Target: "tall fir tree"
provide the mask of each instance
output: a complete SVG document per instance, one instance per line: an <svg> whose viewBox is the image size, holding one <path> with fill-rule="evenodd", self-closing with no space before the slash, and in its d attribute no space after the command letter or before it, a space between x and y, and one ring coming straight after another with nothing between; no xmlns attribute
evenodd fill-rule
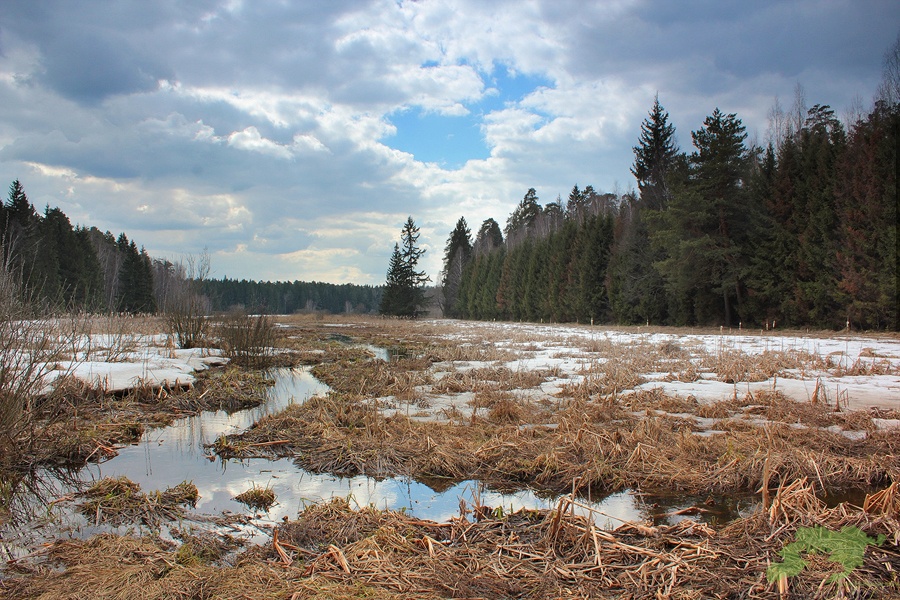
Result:
<svg viewBox="0 0 900 600"><path fill-rule="evenodd" d="M381 314L393 316L398 316L403 315L404 311L403 304L407 278L399 246L396 242L389 263L387 274L379 310Z"/></svg>
<svg viewBox="0 0 900 600"><path fill-rule="evenodd" d="M666 247L659 244L651 244L647 213L658 213L668 207L672 192L671 183L676 171L684 172L685 158L679 151L675 138L675 127L669 121L669 116L660 103L657 95L648 117L642 122L638 145L633 148L634 162L631 171L637 180L640 197L626 202L618 216L607 278L610 307L615 320L625 323L660 323L668 318L670 302L663 277L654 265L666 260Z"/></svg>
<svg viewBox="0 0 900 600"><path fill-rule="evenodd" d="M683 324L691 323L736 325L740 319L740 307L744 292L744 275L747 260L745 242L750 233L749 213L743 186L748 166L748 152L744 145L745 128L735 114L726 114L717 109L705 120L702 128L691 133L696 151L691 156L690 178L682 188L674 192L667 208L656 221L657 243L663 243L669 255L657 265L666 279L668 288L675 297L678 319Z"/></svg>
<svg viewBox="0 0 900 600"><path fill-rule="evenodd" d="M668 183L668 173L679 152L675 137L675 127L669 123L669 116L660 103L657 95L648 117L642 122L639 144L633 148L635 159L631 172L636 178L643 206L652 210L661 210L665 208L670 194Z"/></svg>
<svg viewBox="0 0 900 600"><path fill-rule="evenodd" d="M387 315L406 317L417 317L423 312L426 302L424 286L430 280L423 271L417 271L418 261L426 251L417 245L420 234L418 229L410 215L401 232L401 243L395 246L390 262L380 312Z"/></svg>
<svg viewBox="0 0 900 600"><path fill-rule="evenodd" d="M471 259L473 252L471 237L471 232L464 217L460 217L446 244L443 263L442 289L444 314L449 317L457 317L460 313L458 303L464 270Z"/></svg>

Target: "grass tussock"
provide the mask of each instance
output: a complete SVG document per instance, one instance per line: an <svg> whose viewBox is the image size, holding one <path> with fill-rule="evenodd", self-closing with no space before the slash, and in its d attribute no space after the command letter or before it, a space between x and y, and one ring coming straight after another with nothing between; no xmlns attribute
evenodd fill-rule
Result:
<svg viewBox="0 0 900 600"><path fill-rule="evenodd" d="M162 409L178 412L198 412L204 410L220 410L233 411L257 406L266 400L267 391L275 382L262 371L253 369L248 370L230 364L223 369L208 370L197 374L197 380L191 388L175 393L165 393L156 401Z"/></svg>
<svg viewBox="0 0 900 600"><path fill-rule="evenodd" d="M267 511L276 503L276 493L269 487L258 487L254 484L251 488L234 497L235 500L247 506L252 509Z"/></svg>
<svg viewBox="0 0 900 600"><path fill-rule="evenodd" d="M339 393L373 397L396 396L409 399L417 396L416 389L432 383L432 377L427 370L432 361L426 357L404 358L388 362L377 360L369 360L367 355L353 356L350 360L341 360L323 363L313 368L312 374ZM360 358L366 359L360 363Z"/></svg>
<svg viewBox="0 0 900 600"><path fill-rule="evenodd" d="M80 495L82 499L78 504L78 511L96 525L102 524L119 525L127 523L139 523L152 527L157 527L164 521L175 520L184 516L184 506L193 506L199 498L198 488L192 482L183 482L162 492L141 493L139 485L124 477L113 478L108 477L98 481Z"/></svg>

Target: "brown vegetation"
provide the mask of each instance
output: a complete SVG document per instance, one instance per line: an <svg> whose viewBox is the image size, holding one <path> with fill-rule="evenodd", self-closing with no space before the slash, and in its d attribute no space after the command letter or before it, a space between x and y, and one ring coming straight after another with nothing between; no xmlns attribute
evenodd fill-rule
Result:
<svg viewBox="0 0 900 600"><path fill-rule="evenodd" d="M542 339L456 325L356 320L339 328L297 317L278 334L295 359L317 364L313 372L333 390L262 419L243 434L220 437L212 448L220 457L292 457L303 469L339 475L404 476L438 483L475 479L502 489L526 488L565 494L553 510L522 510L510 514L474 499L461 502L460 515L443 524L338 500L311 506L275 530L270 544L239 551L226 538L183 534L180 546L156 539L100 535L84 541L58 541L29 558L10 562L0 585L0 598L448 598L570 597L623 598L761 598L896 597L900 592L900 438L876 421L900 417L897 411L847 411L832 403L792 401L776 389L750 389L736 384L803 372L841 376L898 372L896 365L879 356L821 358L789 350L749 355L725 347L713 352L674 342L623 344L547 332ZM613 530L603 529L604 517L579 498L627 489L646 494L685 492L696 496L754 494L761 500L755 511L724 526L685 520L677 524L626 523ZM96 415L134 415L131 406L165 415L229 405L235 396L255 403L266 383L259 375L223 369L201 377L191 391L142 390L125 397L96 396ZM863 563L845 579L829 579L841 568L824 556L811 556L801 574L770 584L765 573L801 527L823 526L835 532L849 524L886 541L866 549ZM103 480L80 498L80 511L94 522L153 524L181 517L177 489L145 495L129 481ZM664 381L708 380L735 384L730 398L713 403L642 386L650 374ZM513 362L542 353L564 359L576 366L527 368ZM825 504L841 491L870 491L862 506ZM393 348L391 361L375 360L364 344ZM268 488L252 488L244 498L252 508L266 509L265 503L250 504ZM88 427L79 407L80 428Z"/></svg>
<svg viewBox="0 0 900 600"><path fill-rule="evenodd" d="M140 486L124 477L114 478L108 477L98 481L79 495L83 500L78 503L78 510L95 525L106 523L114 525L139 522L147 526L156 527L165 520L174 520L184 516L183 504L193 506L199 498L197 487L189 482L183 482L162 492L157 491L146 494L140 491Z"/></svg>
<svg viewBox="0 0 900 600"><path fill-rule="evenodd" d="M599 528L590 514L574 514L579 502L564 496L553 510L523 510L506 515L500 508L462 503L460 516L440 523L367 507L354 510L342 498L309 507L295 520L278 527L268 548L252 548L223 563L221 548L213 546L205 561L195 539L187 552L159 540L101 535L86 541L60 541L47 548L42 562L18 561L12 566L18 573L0 583L1 598L140 598L147 599L231 597L265 600L287 598L547 598L554 597L629 598L685 598L730 597L767 598L776 596L776 584L767 582L766 569L800 526L820 525L835 530L851 524L872 535L883 534L887 538L881 546L867 548L862 564L845 579L829 582L836 565L824 558L810 559L808 568L785 583L790 598L825 598L843 595L877 598L895 597L900 590L897 574L900 569L900 511L893 488L867 500L866 509L843 504L833 509L823 509L806 480L800 479L777 489L770 505L718 532L689 518L673 526L627 523L611 531Z"/></svg>

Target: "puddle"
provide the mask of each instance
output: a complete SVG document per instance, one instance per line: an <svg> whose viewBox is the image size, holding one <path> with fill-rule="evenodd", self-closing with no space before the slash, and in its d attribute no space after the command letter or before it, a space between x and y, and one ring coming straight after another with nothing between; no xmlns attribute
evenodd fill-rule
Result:
<svg viewBox="0 0 900 600"><path fill-rule="evenodd" d="M276 384L268 390L268 400L261 406L229 414L224 411L210 411L176 420L172 425L147 431L139 443L119 449L119 455L101 464L90 464L78 472L64 476L44 471L41 478L45 493L34 499L29 524L19 519L16 531L0 531L0 545L8 557L19 556L48 537L86 537L110 528L94 528L72 509L71 502L52 503L76 490L73 479L87 485L104 477L125 477L139 484L144 492L167 489L187 480L196 484L200 497L193 511L197 515L244 514L250 516L250 525L242 530L242 535L264 542L270 527L285 518L293 519L305 506L335 497L347 498L354 505L405 511L420 518L443 521L459 514L461 498L471 507L476 498L484 505L500 509L505 513L521 509L554 508L559 500L527 490L507 494L486 489L477 481L467 481L450 486L436 485L440 492L422 482L398 478L376 479L364 476L340 477L311 473L297 467L291 459L222 460L208 454L204 447L223 434L239 433L267 414L277 413L289 405L327 392L327 387L312 376L307 369L278 369L271 372ZM625 492L610 495L598 501L580 500L592 510L576 509L592 513L599 527L614 528L624 521L635 520L672 523L688 517L711 522L731 520L752 504L752 498L743 503L724 500L707 507L695 498L653 498ZM269 487L276 493L277 503L267 512L253 511L232 498L252 487ZM678 514L680 510L693 506L702 506L704 511ZM386 351L372 348L383 361Z"/></svg>

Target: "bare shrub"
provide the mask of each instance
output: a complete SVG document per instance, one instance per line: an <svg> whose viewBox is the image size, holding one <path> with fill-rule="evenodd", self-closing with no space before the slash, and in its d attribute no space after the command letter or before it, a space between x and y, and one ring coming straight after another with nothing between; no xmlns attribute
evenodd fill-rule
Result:
<svg viewBox="0 0 900 600"><path fill-rule="evenodd" d="M17 282L12 271L7 263L6 268L0 268L0 467L8 467L21 464L21 457L33 447L37 438L35 431L39 419L48 419L58 412L54 407L53 398L47 398L44 392L47 387L46 379L55 366L60 338L52 330L47 321L35 318L36 303L29 303L27 294Z"/></svg>
<svg viewBox="0 0 900 600"><path fill-rule="evenodd" d="M208 277L210 269L210 261L208 253L204 252L199 258L188 257L185 264L173 265L174 276L162 304L170 333L180 348L191 348L200 347L205 343L209 327L207 316L209 311L208 300L201 293L203 281Z"/></svg>
<svg viewBox="0 0 900 600"><path fill-rule="evenodd" d="M267 315L254 316L238 313L232 313L217 323L216 330L219 339L219 343L224 353L233 363L245 366L258 367L265 367L270 366L274 355L275 333L274 325Z"/></svg>

